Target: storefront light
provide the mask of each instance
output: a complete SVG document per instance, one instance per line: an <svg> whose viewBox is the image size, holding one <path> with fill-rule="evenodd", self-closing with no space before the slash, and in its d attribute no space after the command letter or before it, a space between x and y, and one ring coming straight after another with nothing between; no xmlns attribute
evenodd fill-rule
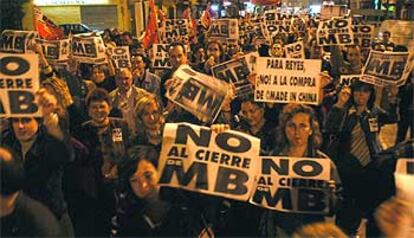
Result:
<svg viewBox="0 0 414 238"><path fill-rule="evenodd" d="M108 0L34 0L34 4L38 6L57 5L102 5L109 4L114 1Z"/></svg>

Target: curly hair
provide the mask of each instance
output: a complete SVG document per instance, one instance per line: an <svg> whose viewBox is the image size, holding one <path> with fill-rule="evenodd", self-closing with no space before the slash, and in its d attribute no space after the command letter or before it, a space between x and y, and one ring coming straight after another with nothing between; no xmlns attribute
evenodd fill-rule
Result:
<svg viewBox="0 0 414 238"><path fill-rule="evenodd" d="M145 112L145 110L146 106L150 105L153 103L155 103L160 111L160 113L162 113L162 109L160 105L161 105L155 95L151 94L147 94L138 100L135 106L135 117L137 128L145 128L144 124L142 120L142 116Z"/></svg>
<svg viewBox="0 0 414 238"><path fill-rule="evenodd" d="M289 145L288 139L285 130L287 124L296 114L300 113L304 113L310 116L310 123L312 131L313 132L308 141L308 151L317 149L321 146L322 142L322 135L320 131L320 128L317 117L314 110L310 107L306 105L300 104L288 104L284 106L284 107L282 112L279 117L279 124L276 135L277 139L276 151L280 153L282 151L288 147Z"/></svg>

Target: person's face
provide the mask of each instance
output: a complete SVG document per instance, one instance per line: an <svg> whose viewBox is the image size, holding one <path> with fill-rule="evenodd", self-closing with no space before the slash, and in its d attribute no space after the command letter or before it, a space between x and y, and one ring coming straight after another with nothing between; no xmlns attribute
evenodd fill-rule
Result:
<svg viewBox="0 0 414 238"><path fill-rule="evenodd" d="M353 96L354 100L356 106L367 106L371 93L368 88L362 87L361 88L354 90Z"/></svg>
<svg viewBox="0 0 414 238"><path fill-rule="evenodd" d="M361 53L359 49L357 48L349 48L348 51L347 55L348 59L351 64L360 64L361 62Z"/></svg>
<svg viewBox="0 0 414 238"><path fill-rule="evenodd" d="M383 33L383 38L384 42L388 42L390 38L390 34L387 33Z"/></svg>
<svg viewBox="0 0 414 238"><path fill-rule="evenodd" d="M125 70L121 72L117 75L117 77L116 82L117 86L121 91L125 92L129 90L131 88L132 84L132 75L130 71L129 70Z"/></svg>
<svg viewBox="0 0 414 238"><path fill-rule="evenodd" d="M152 197L157 195L158 187L157 183L158 179L158 174L156 168L149 162L145 160L141 160L137 165L137 169L133 176L129 180L131 187L133 191L136 196L143 199Z"/></svg>
<svg viewBox="0 0 414 238"><path fill-rule="evenodd" d="M284 50L283 49L282 45L278 44L273 44L271 50L272 56L275 57L283 57Z"/></svg>
<svg viewBox="0 0 414 238"><path fill-rule="evenodd" d="M133 44L132 38L127 35L122 35L122 38L123 44L128 45L132 45L132 42Z"/></svg>
<svg viewBox="0 0 414 238"><path fill-rule="evenodd" d="M34 118L26 117L23 117L19 118L12 118L12 124L13 130L17 139L21 142L25 142L29 141L34 137L37 132L39 127L38 123Z"/></svg>
<svg viewBox="0 0 414 238"><path fill-rule="evenodd" d="M105 79L105 74L103 70L96 68L95 67L92 71L92 81L96 83L100 83L104 81Z"/></svg>
<svg viewBox="0 0 414 238"><path fill-rule="evenodd" d="M203 48L199 48L197 51L197 56L198 60L202 61L205 57L205 55L206 55L204 50Z"/></svg>
<svg viewBox="0 0 414 238"><path fill-rule="evenodd" d="M141 56L137 56L136 58L135 56L135 59L133 63L134 68L137 69L138 69L139 72L141 72L145 71L145 63L142 57Z"/></svg>
<svg viewBox="0 0 414 238"><path fill-rule="evenodd" d="M219 62L219 60L221 53L219 45L215 43L212 43L208 45L207 52L207 56L209 57L213 57L215 61L215 62Z"/></svg>
<svg viewBox="0 0 414 238"><path fill-rule="evenodd" d="M285 132L289 145L289 147L298 147L307 146L309 137L311 136L313 132L311 127L310 120L310 115L305 113L297 113L288 121L286 125Z"/></svg>
<svg viewBox="0 0 414 238"><path fill-rule="evenodd" d="M247 121L250 126L253 127L259 125L264 119L264 110L265 109L261 108L254 103L250 102L243 102L241 106L241 108L242 114Z"/></svg>
<svg viewBox="0 0 414 238"><path fill-rule="evenodd" d="M159 129L161 125L160 124L161 112L157 104L153 102L145 106L144 112L143 112L142 116L142 120L145 127L150 130Z"/></svg>
<svg viewBox="0 0 414 238"><path fill-rule="evenodd" d="M109 105L106 101L91 101L88 109L88 113L92 120L97 124L102 124L105 122L109 115L111 109Z"/></svg>
<svg viewBox="0 0 414 238"><path fill-rule="evenodd" d="M173 48L169 50L170 62L174 70L175 69L179 67L179 66L187 63L187 54L186 56L184 49L181 47L183 46L177 45L179 46L174 46Z"/></svg>
<svg viewBox="0 0 414 238"><path fill-rule="evenodd" d="M229 44L228 47L228 54L231 56L235 55L238 51L239 52L240 49L238 44L236 43L234 44Z"/></svg>

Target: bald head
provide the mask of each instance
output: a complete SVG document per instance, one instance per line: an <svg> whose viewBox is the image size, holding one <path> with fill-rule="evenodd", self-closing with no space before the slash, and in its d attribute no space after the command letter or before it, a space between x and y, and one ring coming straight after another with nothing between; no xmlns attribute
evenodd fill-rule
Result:
<svg viewBox="0 0 414 238"><path fill-rule="evenodd" d="M129 68L122 68L117 72L116 77L116 82L117 86L121 93L125 93L126 92L131 88L132 84L132 74Z"/></svg>

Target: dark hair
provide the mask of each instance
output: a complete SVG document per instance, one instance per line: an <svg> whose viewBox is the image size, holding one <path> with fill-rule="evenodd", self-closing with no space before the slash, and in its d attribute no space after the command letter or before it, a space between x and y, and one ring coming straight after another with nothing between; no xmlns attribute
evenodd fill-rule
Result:
<svg viewBox="0 0 414 238"><path fill-rule="evenodd" d="M90 103L96 101L104 101L108 103L108 105L111 105L111 101L108 93L105 89L99 88L97 88L88 93L85 100L86 107L89 107Z"/></svg>
<svg viewBox="0 0 414 238"><path fill-rule="evenodd" d="M10 195L22 189L24 184L25 177L25 173L23 165L21 161L13 151L9 149L4 147L0 147L0 158L1 180L1 188L0 186L1 195L6 195L4 196Z"/></svg>
<svg viewBox="0 0 414 238"><path fill-rule="evenodd" d="M364 88L368 89L370 93L370 97L367 104L368 109L371 109L374 105L376 97L375 87L372 84L366 83L362 81L356 80L351 86L352 95L350 99L351 106L352 105L354 105L354 100L353 96L355 91L362 90L360 89Z"/></svg>
<svg viewBox="0 0 414 238"><path fill-rule="evenodd" d="M185 45L181 42L177 41L178 42L174 42L169 45L168 50L169 51L173 48L179 46L183 49L184 54L187 54Z"/></svg>
<svg viewBox="0 0 414 238"><path fill-rule="evenodd" d="M390 31L385 31L381 34L385 35L383 34L388 34L390 37L391 35Z"/></svg>
<svg viewBox="0 0 414 238"><path fill-rule="evenodd" d="M142 59L145 64L145 68L149 68L151 63L150 59L144 54L142 53L138 53L136 54L132 57L133 61L136 57L141 57Z"/></svg>

